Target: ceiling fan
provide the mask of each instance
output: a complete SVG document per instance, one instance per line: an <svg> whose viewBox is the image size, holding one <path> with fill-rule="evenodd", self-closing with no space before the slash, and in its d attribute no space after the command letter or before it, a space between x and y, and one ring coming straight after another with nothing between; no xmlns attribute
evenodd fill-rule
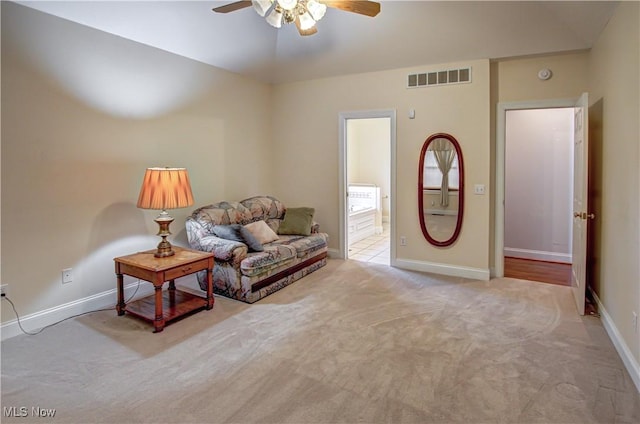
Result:
<svg viewBox="0 0 640 424"><path fill-rule="evenodd" d="M238 1L211 9L216 13L227 13L253 6L255 10L260 16L264 17L269 24L277 28L281 27L283 23L295 23L300 35L305 36L312 35L317 32L316 24L324 15L328 7L372 17L376 16L380 11L380 3L373 1L327 0L251 0L247 1Z"/></svg>

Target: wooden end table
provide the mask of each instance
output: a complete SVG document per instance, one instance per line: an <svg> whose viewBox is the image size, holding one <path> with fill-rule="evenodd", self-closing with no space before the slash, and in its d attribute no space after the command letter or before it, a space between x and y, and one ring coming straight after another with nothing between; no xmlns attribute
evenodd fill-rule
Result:
<svg viewBox="0 0 640 424"><path fill-rule="evenodd" d="M192 312L203 309L211 310L215 302L212 289L212 273L214 265L214 257L212 253L205 252L173 246L176 255L160 258L154 257L155 249L115 258L115 270L117 277L117 289L118 301L116 309L119 316L125 315L125 311L140 318L154 322L154 333L163 331L165 324ZM153 283L155 290L155 294L128 304L124 302L123 274ZM175 288L174 279L192 274L203 270L207 272L207 291L206 299ZM163 284L169 280L169 288L163 293Z"/></svg>

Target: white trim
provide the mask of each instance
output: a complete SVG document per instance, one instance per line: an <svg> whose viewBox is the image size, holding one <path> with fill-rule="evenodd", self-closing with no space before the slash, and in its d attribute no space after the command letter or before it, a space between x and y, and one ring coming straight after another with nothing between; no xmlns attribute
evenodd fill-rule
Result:
<svg viewBox="0 0 640 424"><path fill-rule="evenodd" d="M635 385L638 392L640 393L640 365L633 355L617 328L613 320L596 294L592 290L591 292L595 300L596 301L603 325L616 350L621 358Z"/></svg>
<svg viewBox="0 0 640 424"><path fill-rule="evenodd" d="M504 277L504 211L505 189L505 148L506 142L505 138L506 112L510 110L540 109L574 107L576 102L577 98L573 99L557 99L515 102L501 102L496 105L496 121L497 119L496 130L495 171L495 199L494 210L495 219L494 226L494 260L492 276L497 277Z"/></svg>
<svg viewBox="0 0 640 424"><path fill-rule="evenodd" d="M396 228L395 212L396 208L396 135L397 129L395 109L388 109L384 110L369 110L345 112L339 112L339 241L338 258L342 259L346 259L348 250L346 232L348 211L346 199L348 178L347 171L347 120L354 119L390 118L390 124L390 224L390 263L393 267L396 254L396 244L395 240Z"/></svg>
<svg viewBox="0 0 640 424"><path fill-rule="evenodd" d="M484 269L435 263L420 261L400 259L396 259L394 266L398 268L422 272L434 273L435 274L459 277L467 278L471 279L488 281L490 277L489 269Z"/></svg>
<svg viewBox="0 0 640 424"><path fill-rule="evenodd" d="M327 251L329 258L334 259L343 259L345 258L341 256L341 253L339 249L332 248L328 248Z"/></svg>
<svg viewBox="0 0 640 424"><path fill-rule="evenodd" d="M571 264L572 259L572 255L567 253L563 253L523 249L506 247L504 249L504 256L508 256L517 258L526 259L545 261L564 263Z"/></svg>
<svg viewBox="0 0 640 424"><path fill-rule="evenodd" d="M41 311L20 317L20 321L23 327L27 331L32 332L72 316L92 311L111 307L115 308L117 296L117 289L115 288L110 290ZM3 324L0 328L0 340L5 340L23 334L18 325L17 318ZM153 285L140 280L140 286L135 296L134 300L153 294L154 290ZM138 286L138 281L125 286L125 299L128 299L135 291ZM11 305L4 301L3 308L11 308ZM15 305L19 312L19 305Z"/></svg>

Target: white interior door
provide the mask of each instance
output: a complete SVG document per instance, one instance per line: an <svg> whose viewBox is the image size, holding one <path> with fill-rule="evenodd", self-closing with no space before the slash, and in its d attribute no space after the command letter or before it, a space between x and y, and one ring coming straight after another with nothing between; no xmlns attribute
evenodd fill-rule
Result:
<svg viewBox="0 0 640 424"><path fill-rule="evenodd" d="M587 241L587 219L593 218L588 209L588 94L584 92L577 102L574 109L574 173L573 196L573 231L572 254L572 271L571 286L579 315L584 315L585 307L586 281Z"/></svg>

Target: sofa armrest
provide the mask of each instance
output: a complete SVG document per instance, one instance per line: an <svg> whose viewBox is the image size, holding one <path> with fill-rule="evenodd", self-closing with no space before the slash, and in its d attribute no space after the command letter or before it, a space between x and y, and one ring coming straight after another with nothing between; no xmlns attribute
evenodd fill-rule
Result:
<svg viewBox="0 0 640 424"><path fill-rule="evenodd" d="M195 249L212 253L217 261L239 263L247 256L248 250L248 246L240 242L220 238L212 235L208 235L197 240L197 243L191 244L191 247Z"/></svg>
<svg viewBox="0 0 640 424"><path fill-rule="evenodd" d="M315 221L313 221L311 227L311 233L314 234L319 233L320 227L319 223L318 223Z"/></svg>

